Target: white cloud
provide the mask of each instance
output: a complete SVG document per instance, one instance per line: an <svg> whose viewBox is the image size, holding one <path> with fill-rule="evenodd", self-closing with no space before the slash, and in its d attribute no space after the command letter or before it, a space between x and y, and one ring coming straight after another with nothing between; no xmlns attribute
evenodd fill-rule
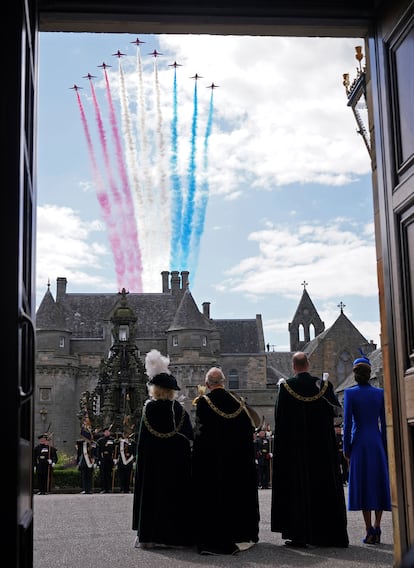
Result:
<svg viewBox="0 0 414 568"><path fill-rule="evenodd" d="M249 239L257 242L259 249L258 254L244 259L226 271L227 276L219 286L219 290L261 295L266 294L276 294L292 298L297 298L297 292L292 290L292 282L301 282L304 278L312 283L313 296L321 300L337 295L356 295L370 297L377 291L375 249L372 225L362 227L359 232L343 227L336 221L329 226L302 224L294 227L280 226L250 234Z"/></svg>

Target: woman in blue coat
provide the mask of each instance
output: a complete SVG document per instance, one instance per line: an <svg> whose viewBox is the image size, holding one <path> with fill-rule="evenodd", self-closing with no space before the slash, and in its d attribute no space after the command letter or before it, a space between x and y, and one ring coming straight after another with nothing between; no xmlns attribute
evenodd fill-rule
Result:
<svg viewBox="0 0 414 568"><path fill-rule="evenodd" d="M371 367L369 359L364 356L354 361L353 371L357 385L344 390L343 451L350 464L349 471L348 510L353 511L361 510L366 527L366 535L362 542L368 544L379 544L381 534L381 520L383 511L391 511L390 489L387 452L384 395L383 389L372 386L369 382L371 373ZM372 511L374 511L374 525L372 525Z"/></svg>

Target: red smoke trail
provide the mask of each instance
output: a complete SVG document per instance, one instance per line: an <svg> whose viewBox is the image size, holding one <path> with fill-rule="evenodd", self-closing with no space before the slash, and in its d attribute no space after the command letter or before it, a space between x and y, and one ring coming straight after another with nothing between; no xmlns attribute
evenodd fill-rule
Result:
<svg viewBox="0 0 414 568"><path fill-rule="evenodd" d="M113 173L110 161L105 131L94 87L92 82L90 79L90 84L98 130L106 169L108 176L111 191L117 208L118 218L118 231L120 224L122 228L122 219L124 218L124 214L122 206L122 197L118 189ZM123 257L122 262L125 272L125 264L124 241L121 241L119 250ZM117 221L112 219L112 223L113 225L117 224ZM126 281L122 287L126 287ZM122 234L120 230L118 234Z"/></svg>
<svg viewBox="0 0 414 568"><path fill-rule="evenodd" d="M117 284L119 289L124 286L125 270L124 260L121 251L121 244L116 229L115 225L112 220L111 208L104 184L97 165L87 121L79 93L76 91L77 98L83 126L88 148L92 169L93 176L96 184L98 201L101 207L103 217L108 227L109 238L115 262L115 269L117 276Z"/></svg>
<svg viewBox="0 0 414 568"><path fill-rule="evenodd" d="M131 273L134 277L134 287L129 291L142 292L142 268L141 253L135 224L134 209L133 201L131 196L127 171L124 161L122 148L117 125L116 115L113 103L109 81L106 69L104 69L108 102L110 114L110 120L115 146L115 150L119 172L121 178L123 191L126 203L126 209L127 213L125 226L126 232L125 239L127 246L127 254L130 261L131 269Z"/></svg>

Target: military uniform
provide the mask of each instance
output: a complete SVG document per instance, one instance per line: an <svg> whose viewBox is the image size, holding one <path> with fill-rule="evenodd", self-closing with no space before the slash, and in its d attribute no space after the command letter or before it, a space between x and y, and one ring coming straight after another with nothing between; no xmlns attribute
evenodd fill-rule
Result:
<svg viewBox="0 0 414 568"><path fill-rule="evenodd" d="M49 442L49 438L47 434L43 434L38 437L39 441L39 444L35 446L33 461L36 473L38 489L38 494L46 494L51 491L52 483L52 478L53 468L58 460L57 451Z"/></svg>
<svg viewBox="0 0 414 568"><path fill-rule="evenodd" d="M270 480L270 467L272 456L270 444L270 439L266 435L264 431L261 431L256 439L255 444L256 457L258 465L258 485L263 489L268 489Z"/></svg>
<svg viewBox="0 0 414 568"><path fill-rule="evenodd" d="M123 493L130 493L130 487L133 469L133 465L135 461L136 443L130 438L121 437L119 441L119 450L117 462L117 467L120 490Z"/></svg>
<svg viewBox="0 0 414 568"><path fill-rule="evenodd" d="M81 486L82 490L81 493L86 494L91 494L93 491L93 482L94 470L97 466L95 460L96 444L93 440L83 439L77 440L77 462L81 477Z"/></svg>
<svg viewBox="0 0 414 568"><path fill-rule="evenodd" d="M115 445L115 440L111 435L108 429L104 429L104 435L97 440L97 452L100 470L101 492L104 493L112 492L113 480L113 469L116 462Z"/></svg>

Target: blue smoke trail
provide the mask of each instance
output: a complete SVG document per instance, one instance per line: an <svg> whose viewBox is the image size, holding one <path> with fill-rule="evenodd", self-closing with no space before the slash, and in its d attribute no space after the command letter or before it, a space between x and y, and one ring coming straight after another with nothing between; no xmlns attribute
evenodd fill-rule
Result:
<svg viewBox="0 0 414 568"><path fill-rule="evenodd" d="M209 139L212 130L213 116L213 89L211 89L210 103L205 135L204 139L203 158L203 178L200 189L200 201L195 212L195 218L192 242L191 259L189 271L192 275L192 283L194 284L200 246L200 242L204 229L205 219L209 195L209 186L207 174L208 170L208 151Z"/></svg>
<svg viewBox="0 0 414 568"><path fill-rule="evenodd" d="M171 175L172 185L171 216L171 241L170 264L170 270L180 270L181 254L181 233L182 213L183 201L181 183L178 173L178 133L177 129L178 119L177 88L176 68L174 68L173 101L173 113L171 127L172 151L170 161L172 171Z"/></svg>
<svg viewBox="0 0 414 568"><path fill-rule="evenodd" d="M194 106L192 124L190 159L188 169L188 181L189 183L186 204L183 219L181 237L181 248L182 252L181 261L181 270L186 270L188 264L189 248L191 237L194 208L194 200L196 189L196 146L198 103L197 102L197 80L195 80L194 97Z"/></svg>

